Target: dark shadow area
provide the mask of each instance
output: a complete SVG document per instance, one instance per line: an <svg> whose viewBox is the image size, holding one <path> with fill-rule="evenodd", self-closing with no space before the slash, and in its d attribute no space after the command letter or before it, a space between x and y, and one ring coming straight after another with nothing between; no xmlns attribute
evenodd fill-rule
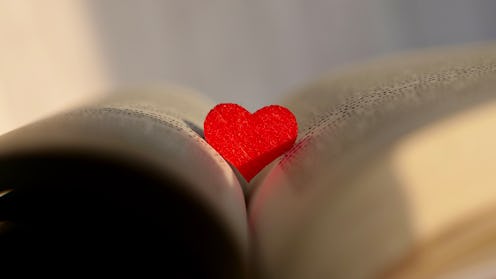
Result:
<svg viewBox="0 0 496 279"><path fill-rule="evenodd" d="M124 160L101 156L90 156L86 153L43 153L21 155L0 159L0 190L6 187L13 190L0 198L0 223L4 224L0 234L0 254L3 272L20 274L35 271L37 275L62 274L69 277L79 274L105 274L109 275L150 274L160 278L239 278L242 268L239 252L224 228L205 206L187 193L179 190L186 183L172 176L157 175L150 168L126 164Z"/></svg>

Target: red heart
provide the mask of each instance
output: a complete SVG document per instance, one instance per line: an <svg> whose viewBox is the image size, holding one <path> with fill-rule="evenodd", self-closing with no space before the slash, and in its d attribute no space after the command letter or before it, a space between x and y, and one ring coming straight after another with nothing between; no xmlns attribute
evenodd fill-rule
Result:
<svg viewBox="0 0 496 279"><path fill-rule="evenodd" d="M206 117L204 124L204 133L206 141L225 159L239 170L239 171L248 182L265 166L291 148L296 139L297 133L297 122L292 112L285 108L277 105L271 105L263 108L252 114L242 107L236 104L219 104L212 109Z"/></svg>

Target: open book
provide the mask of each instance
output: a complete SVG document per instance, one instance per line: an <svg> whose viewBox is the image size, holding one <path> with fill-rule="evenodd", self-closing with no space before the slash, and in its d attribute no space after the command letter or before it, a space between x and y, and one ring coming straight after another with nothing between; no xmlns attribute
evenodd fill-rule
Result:
<svg viewBox="0 0 496 279"><path fill-rule="evenodd" d="M117 94L105 100L76 108L17 129L0 137L0 252L5 273L19 262L28 270L35 265L38 272L70 267L73 272L103 268L114 273L159 271L165 278L266 278L270 279L343 278L495 278L496 249L496 45L485 44L463 48L431 50L394 56L328 75L280 101L296 115L299 127L299 136L294 148L263 169L249 184L204 141L202 128L205 116L215 103L189 90L174 87Z"/></svg>

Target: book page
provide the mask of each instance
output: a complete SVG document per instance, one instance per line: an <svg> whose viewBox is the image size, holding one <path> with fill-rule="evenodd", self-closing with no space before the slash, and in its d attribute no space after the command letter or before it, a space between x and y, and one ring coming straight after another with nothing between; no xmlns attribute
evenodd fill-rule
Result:
<svg viewBox="0 0 496 279"><path fill-rule="evenodd" d="M261 273L270 278L433 278L446 271L450 264L471 262L463 256L476 254L478 241L488 241L496 230L484 220L480 226L466 225L485 212L492 212L492 205L496 202L495 179L490 168L496 164L493 127L496 123L495 87L496 83L496 45L481 44L467 47L427 50L385 58L328 75L289 97L285 104L296 114L300 129L297 143L272 169L258 187L250 200L249 221L255 236ZM454 241L453 234L467 241Z"/></svg>
<svg viewBox="0 0 496 279"><path fill-rule="evenodd" d="M483 262L472 267L468 269L462 270L458 270L448 275L436 279L490 279L496 277L496 262L490 261Z"/></svg>
<svg viewBox="0 0 496 279"><path fill-rule="evenodd" d="M121 234L127 237L124 244L108 252L114 255L126 255L125 262L137 257L145 259L148 254L140 255L141 240L158 251L156 268L169 275L193 276L209 274L218 278L230 278L242 276L247 254L248 242L245 205L242 189L229 165L202 139L202 124L204 116L213 105L208 100L186 89L171 87L158 90L145 90L122 92L95 104L90 104L18 129L0 137L0 185L10 192L0 198L0 218L13 224L11 231L22 230L15 226L24 219L18 216L24 202L34 195L52 200L62 191L70 191L52 203L61 203L62 210L69 212L79 212L85 203L78 196L87 198L89 203L102 204L102 209L94 209L96 222L115 208L120 209L102 222L103 226L112 231L123 226ZM61 217L78 228L77 217L68 214ZM5 235L20 235L12 233L4 233L4 244L15 243L7 240ZM73 188L78 193L68 205L66 200L71 200ZM28 214L25 218L34 218L29 223L39 220ZM121 211L131 214L126 220ZM57 227L60 222L53 221L52 227ZM126 248L137 246L137 252ZM39 205L41 211L47 210L44 205ZM184 269L185 264L191 264L192 268ZM100 239L101 235L96 233L94 239ZM123 223L112 224L121 218ZM32 179L41 181L35 184Z"/></svg>

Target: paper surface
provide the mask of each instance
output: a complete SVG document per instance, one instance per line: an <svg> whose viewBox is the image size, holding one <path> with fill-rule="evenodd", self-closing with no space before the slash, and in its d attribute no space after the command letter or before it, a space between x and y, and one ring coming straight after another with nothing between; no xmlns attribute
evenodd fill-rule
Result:
<svg viewBox="0 0 496 279"><path fill-rule="evenodd" d="M300 135L294 148L286 154L261 183L251 199L249 218L255 232L262 265L266 267L266 272L275 278L365 278L384 273L404 260L423 240L433 239L449 229L453 218L471 218L479 213L468 209L483 208L492 202L494 193L484 186L496 183L493 179L483 184L475 182L479 174L470 170L475 162L486 165L496 159L489 155L487 161L466 162L466 172L456 171L452 174L462 181L470 181L470 191L482 191L476 195L462 195L450 202L449 185L443 185L445 190L436 191L435 186L420 188L408 184L405 170L399 172L400 164L391 158L398 158L395 147L428 124L496 97L493 92L496 81L496 47L490 44L457 49L442 49L389 58L356 68L348 69L310 85L290 98L286 104L294 111L300 126ZM487 141L477 141L479 135L456 144L471 146L481 144L488 149ZM460 214L444 215L438 213L449 208L450 204L459 206ZM433 162L429 156L451 156L443 153L429 154L416 154L420 161ZM435 165L430 176L413 175L425 181L435 179L436 169L445 165ZM424 206L425 212L419 209L419 201L430 204ZM428 222L419 216L438 218ZM434 228L428 229L428 224L440 224ZM429 200L415 198L429 196ZM486 198L478 199L484 192ZM475 206L462 208L463 204Z"/></svg>

